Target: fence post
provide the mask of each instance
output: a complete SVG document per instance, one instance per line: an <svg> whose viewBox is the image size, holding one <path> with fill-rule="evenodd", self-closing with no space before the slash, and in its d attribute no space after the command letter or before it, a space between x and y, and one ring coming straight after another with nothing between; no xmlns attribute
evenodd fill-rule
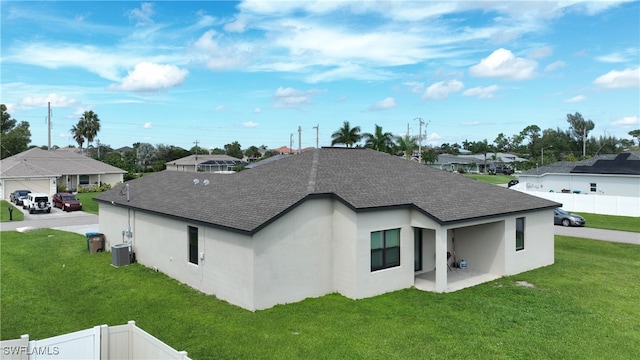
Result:
<svg viewBox="0 0 640 360"><path fill-rule="evenodd" d="M109 358L109 330L108 325L104 324L100 326L100 359L103 360L108 360Z"/></svg>
<svg viewBox="0 0 640 360"><path fill-rule="evenodd" d="M129 342L128 346L129 354L129 359L133 359L134 336L134 328L136 327L135 322L136 321L130 320L132 321L128 321L129 328L128 333Z"/></svg>

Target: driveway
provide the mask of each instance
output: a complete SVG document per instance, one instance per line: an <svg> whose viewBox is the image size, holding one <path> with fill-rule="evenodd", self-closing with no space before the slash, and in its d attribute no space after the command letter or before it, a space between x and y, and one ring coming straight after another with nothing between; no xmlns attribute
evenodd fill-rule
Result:
<svg viewBox="0 0 640 360"><path fill-rule="evenodd" d="M640 233L612 230L599 229L584 227L572 227L554 226L555 235L559 235L576 237L599 240L631 244L640 245Z"/></svg>
<svg viewBox="0 0 640 360"><path fill-rule="evenodd" d="M28 211L20 209L24 214L24 221L18 221L4 222L0 223L0 231L9 231L13 230L20 231L25 231L40 228L49 228L66 231L75 232L84 235L88 232L99 232L98 216L81 211L65 212L57 208L52 208L50 213L39 213L29 214Z"/></svg>

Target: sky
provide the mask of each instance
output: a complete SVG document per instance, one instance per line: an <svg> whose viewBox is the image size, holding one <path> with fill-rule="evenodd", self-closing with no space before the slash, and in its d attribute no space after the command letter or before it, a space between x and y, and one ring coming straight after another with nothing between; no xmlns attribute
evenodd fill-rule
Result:
<svg viewBox="0 0 640 360"><path fill-rule="evenodd" d="M487 139L491 144L500 132L509 137L529 126L568 130L567 115L577 112L597 124L590 135L631 139L627 132L640 128L640 2L596 1L463 1L249 1L167 1L145 2L113 1L1 1L0 101L15 120L30 122L31 145L48 145L47 103L51 104L51 144L63 147L76 144L69 131L84 111L93 110L100 119L99 143L117 148L139 142L191 147L216 148L237 140L243 148L263 145L271 149L292 144L293 148L331 145L331 135L346 121L372 134L376 124L395 135L423 135L423 147Z"/></svg>

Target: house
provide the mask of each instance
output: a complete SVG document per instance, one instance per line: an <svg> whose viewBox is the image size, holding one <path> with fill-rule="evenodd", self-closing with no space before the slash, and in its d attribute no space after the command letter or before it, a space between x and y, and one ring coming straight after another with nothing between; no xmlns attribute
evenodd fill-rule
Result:
<svg viewBox="0 0 640 360"><path fill-rule="evenodd" d="M165 163L167 170L178 171L196 172L196 168L200 172L206 172L210 173L215 172L229 172L238 166L246 165L247 163L237 158L227 155L217 155L200 154L196 155L191 155Z"/></svg>
<svg viewBox="0 0 640 360"><path fill-rule="evenodd" d="M438 169L452 171L462 171L475 173L482 172L486 172L484 169L485 159L484 154L467 154L461 155L441 154L435 163L429 165ZM497 165L505 165L515 169L518 162L527 161L525 159L509 153L499 153L487 153L486 162L488 169L494 168Z"/></svg>
<svg viewBox="0 0 640 360"><path fill-rule="evenodd" d="M198 290L252 311L336 292L355 300L415 286L421 289L444 292L453 290L451 279L454 273L467 271L471 282L477 283L549 265L554 262L553 209L560 204L432 168L369 149L324 148L296 155L233 174L194 173L166 171L143 177L98 195L100 231L106 235L107 247L126 242L130 243L139 263L162 272ZM466 261L467 270L453 269L453 257L448 259L448 252Z"/></svg>
<svg viewBox="0 0 640 360"><path fill-rule="evenodd" d="M529 191L550 192L559 192L619 196L640 198L640 151L615 154L607 154L576 162L558 162L524 172L518 175L521 189Z"/></svg>
<svg viewBox="0 0 640 360"><path fill-rule="evenodd" d="M39 148L32 148L16 155L0 160L0 198L7 200L13 191L23 189L45 193L50 196L56 193L58 188L63 188L69 191L75 191L81 187L89 187L101 184L107 184L114 186L123 181L123 175L126 171L91 158L68 150L43 150Z"/></svg>

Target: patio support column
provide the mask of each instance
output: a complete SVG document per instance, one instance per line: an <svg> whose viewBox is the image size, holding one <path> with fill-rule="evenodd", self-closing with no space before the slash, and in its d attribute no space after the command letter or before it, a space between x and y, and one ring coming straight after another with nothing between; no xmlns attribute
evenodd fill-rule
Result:
<svg viewBox="0 0 640 360"><path fill-rule="evenodd" d="M445 292L447 288L447 229L440 228L436 229L435 236L435 248L436 256L435 263L436 267L435 274L435 292Z"/></svg>

